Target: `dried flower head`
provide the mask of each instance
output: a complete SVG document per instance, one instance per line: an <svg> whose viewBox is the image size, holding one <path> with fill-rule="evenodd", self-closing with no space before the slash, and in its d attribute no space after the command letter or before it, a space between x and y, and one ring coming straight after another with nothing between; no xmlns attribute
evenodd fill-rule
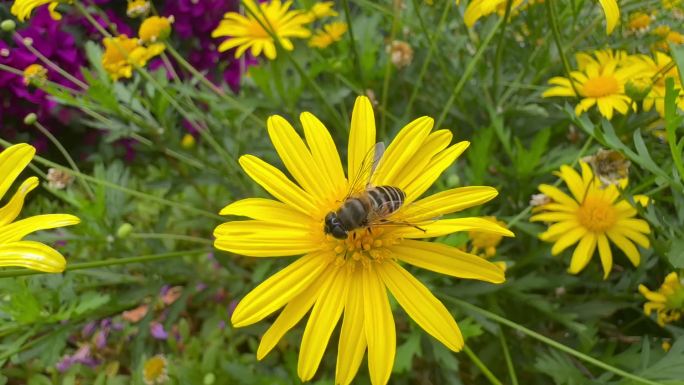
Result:
<svg viewBox="0 0 684 385"><path fill-rule="evenodd" d="M397 40L393 40L391 44L387 46L386 50L390 55L390 59L395 66L399 69L403 68L411 64L413 57L413 50L409 44L403 41Z"/></svg>
<svg viewBox="0 0 684 385"><path fill-rule="evenodd" d="M594 173L599 179L601 182L603 187L610 185L619 185L621 181L628 177L629 169L631 162L620 153L613 150L600 149L595 155L584 157L582 160L590 165Z"/></svg>
<svg viewBox="0 0 684 385"><path fill-rule="evenodd" d="M63 189L70 185L73 182L74 178L73 176L61 170L53 168L48 168L47 178L49 187L56 189Z"/></svg>

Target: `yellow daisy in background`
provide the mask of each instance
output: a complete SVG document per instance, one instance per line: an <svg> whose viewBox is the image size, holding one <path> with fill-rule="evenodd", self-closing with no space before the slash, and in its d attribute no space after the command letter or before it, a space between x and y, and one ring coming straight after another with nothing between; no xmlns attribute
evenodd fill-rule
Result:
<svg viewBox="0 0 684 385"><path fill-rule="evenodd" d="M311 47L320 48L322 49L327 47L333 43L339 41L346 32L348 28L346 23L342 22L334 22L329 24L324 25L322 30L317 30L314 34L310 39L308 45Z"/></svg>
<svg viewBox="0 0 684 385"><path fill-rule="evenodd" d="M668 274L660 288L656 292L649 290L645 285L639 285L639 292L649 301L644 304L644 312L648 317L655 310L657 314L657 323L662 327L669 323L678 321L681 317L684 310L684 287L676 272Z"/></svg>
<svg viewBox="0 0 684 385"><path fill-rule="evenodd" d="M554 86L544 92L542 97L576 97L575 88L579 94L580 102L575 106L575 111L578 116L596 105L601 115L611 120L615 111L621 114L627 114L632 102L625 92L625 85L628 79L640 70L637 66L623 65L627 61L619 59L619 52L615 59L610 59L606 51L597 51L594 58L587 54L578 55L577 60L580 66L580 70L570 72L574 83L574 90L570 79L563 77L552 77L548 83Z"/></svg>
<svg viewBox="0 0 684 385"><path fill-rule="evenodd" d="M651 245L646 234L650 234L650 227L646 221L635 218L637 211L629 202L620 196L620 189L615 184L603 185L586 162L580 162L582 175L569 166L562 166L558 175L565 183L570 191L571 196L554 186L543 184L539 186L539 190L553 201L534 208L537 213L531 217L530 221L541 221L553 223L548 229L539 236L541 240L554 243L551 251L554 256L559 254L572 245L578 243L573 253L568 273L575 274L581 272L587 265L598 248L600 258L604 273L604 279L608 277L613 265L613 260L610 243L615 244L628 258L635 267L640 264L640 254L634 243L646 248ZM646 196L638 195L633 199L643 205L649 200ZM627 180L623 179L619 187L626 188Z"/></svg>
<svg viewBox="0 0 684 385"><path fill-rule="evenodd" d="M51 17L56 20L61 20L61 15L56 11L56 7L61 3L70 3L73 1L61 0L63 1L45 0L15 0L10 10L11 13L18 18L19 21L24 21L29 18L30 18L31 14L35 8L48 4Z"/></svg>
<svg viewBox="0 0 684 385"><path fill-rule="evenodd" d="M470 252L477 255L481 255L486 258L492 258L496 253L496 247L499 245L503 238L501 234L489 232L469 231L468 234L472 248ZM504 228L507 228L507 223L500 221L495 216L489 216L481 218L499 225Z"/></svg>
<svg viewBox="0 0 684 385"><path fill-rule="evenodd" d="M227 12L218 26L212 33L212 37L230 37L219 45L218 50L223 52L236 47L235 57L239 58L249 49L253 56L259 56L262 52L267 58L272 60L276 58L276 47L272 34L276 36L284 49L291 51L294 47L290 38L306 38L310 36L310 31L304 26L311 21L310 17L300 10L289 10L292 1L282 2L278 0L256 4L253 0L243 0L248 13L244 16L235 12ZM270 33L264 27L270 29Z"/></svg>
<svg viewBox="0 0 684 385"><path fill-rule="evenodd" d="M130 78L134 67L142 67L151 59L157 56L163 52L165 48L164 43L155 43L146 47L139 44L139 39L129 38L125 35L120 35L112 38L107 37L102 40L105 47L105 51L102 57L102 63L103 67L110 75L113 80L117 80L121 78Z"/></svg>
<svg viewBox="0 0 684 385"><path fill-rule="evenodd" d="M481 18L496 12L501 16L503 16L506 8L507 0L473 0L468 3L463 16L465 24L471 29L477 21ZM513 0L511 10L517 9L523 2L523 0ZM459 4L459 0L457 0L457 4Z"/></svg>
<svg viewBox="0 0 684 385"><path fill-rule="evenodd" d="M66 260L58 251L42 243L34 241L22 240L27 234L37 231L78 224L80 220L75 216L66 214L53 214L39 215L15 221L23 206L26 195L38 186L39 182L37 177L29 177L20 186L13 196L0 210L0 266L17 266L45 272L55 273L63 271L66 265ZM6 149L0 153L0 200L3 197L18 176L30 162L35 152L35 148L27 144L17 144Z"/></svg>
<svg viewBox="0 0 684 385"><path fill-rule="evenodd" d="M310 23L316 20L321 19L328 17L334 17L338 16L338 12L333 9L334 5L334 1L324 1L320 2L316 2L310 9L306 11L306 15Z"/></svg>
<svg viewBox="0 0 684 385"><path fill-rule="evenodd" d="M635 76L635 80L649 81L650 90L643 99L643 110L648 111L654 107L661 117L664 117L665 111L665 107L664 102L666 90L666 79L671 78L675 81L675 89L679 90L679 94L677 100L677 105L684 110L684 96L677 66L672 66L672 58L668 55L662 52L654 52L655 59L645 55L635 55L629 58L634 66L640 69L637 76Z"/></svg>
<svg viewBox="0 0 684 385"><path fill-rule="evenodd" d="M34 85L39 86L44 84L47 79L48 70L40 64L35 63L26 67L23 72L23 83L28 86L29 85Z"/></svg>
<svg viewBox="0 0 684 385"><path fill-rule="evenodd" d="M151 43L168 38L171 33L171 25L174 20L173 16L170 17L152 16L147 18L141 23L138 34L141 42L146 43Z"/></svg>
<svg viewBox="0 0 684 385"><path fill-rule="evenodd" d="M370 180L372 186L391 186L405 193L404 204L385 219L393 222L391 226L373 225L352 230L340 240L324 232L326 217L340 208L352 186L364 186L369 174L368 159L372 159L376 133L373 109L368 97L358 97L352 113L348 152L348 180L344 174L342 163L330 133L316 117L307 112L300 114L305 141L286 120L279 116L271 116L267 121L268 132L278 154L296 183L275 167L251 155L242 156L239 161L246 173L277 199L249 198L232 203L221 211L221 215L239 215L253 219L232 221L219 225L214 232L216 248L237 254L256 257L302 256L255 288L240 301L230 319L235 327L249 326L284 308L262 338L256 355L259 360L274 348L283 335L310 312L301 344L298 363L298 374L302 381L309 381L316 372L330 338L340 318L344 313L338 345L336 384L347 384L352 381L367 349L371 382L375 385L387 384L392 370L396 348L395 324L387 294L387 288L399 304L419 326L454 352L462 349L464 341L456 323L444 305L399 263L405 263L455 277L502 283L505 279L503 270L482 258L446 245L418 240L440 236L455 232L474 230L512 236L509 230L482 218L433 219L487 202L497 195L495 188L482 186L456 188L419 199L438 177L469 146L468 141L450 145L452 133L444 129L432 132L433 120L427 116L416 119L401 130L382 156Z"/></svg>

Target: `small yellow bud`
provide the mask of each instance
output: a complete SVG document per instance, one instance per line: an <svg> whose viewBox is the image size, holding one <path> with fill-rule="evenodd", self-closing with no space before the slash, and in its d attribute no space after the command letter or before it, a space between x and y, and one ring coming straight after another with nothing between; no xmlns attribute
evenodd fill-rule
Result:
<svg viewBox="0 0 684 385"><path fill-rule="evenodd" d="M196 142L194 137L190 134L186 134L182 137L181 142L181 146L186 149L190 149L194 147Z"/></svg>
<svg viewBox="0 0 684 385"><path fill-rule="evenodd" d="M12 32L14 31L16 27L16 23L12 20L5 20L0 23L0 27L3 31L8 32Z"/></svg>

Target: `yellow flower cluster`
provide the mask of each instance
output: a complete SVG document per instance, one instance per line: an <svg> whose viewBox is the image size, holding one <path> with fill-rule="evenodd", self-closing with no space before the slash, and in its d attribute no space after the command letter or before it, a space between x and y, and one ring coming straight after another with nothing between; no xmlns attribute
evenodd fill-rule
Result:
<svg viewBox="0 0 684 385"><path fill-rule="evenodd" d="M660 326L664 326L669 323L679 320L684 312L684 287L676 272L671 272L665 279L660 288L656 291L652 291L643 285L639 285L639 292L649 301L644 304L644 312L647 316L656 310L657 318L657 322Z"/></svg>
<svg viewBox="0 0 684 385"><path fill-rule="evenodd" d="M572 81L565 77L553 77L548 82L554 86L543 92L542 97L567 97L580 98L574 110L579 115L597 105L600 114L608 119L612 119L615 111L624 115L628 113L630 109L635 110L640 101L644 110L648 111L654 108L662 117L664 113L665 79L672 78L679 93L677 104L680 108L684 108L684 94L677 68L673 65L672 58L665 53L657 52L652 56L640 54L630 55L623 51L614 51L609 49L596 51L592 53L580 53L575 56L579 69L571 72Z"/></svg>
<svg viewBox="0 0 684 385"><path fill-rule="evenodd" d="M256 3L252 0L244 0L246 12L245 16L236 12L227 12L218 27L212 32L212 37L229 37L219 45L218 50L222 52L235 48L235 57L239 58L249 50L252 56L256 57L262 54L272 61L277 57L275 37L284 49L290 51L294 49L291 38L307 38L311 36L311 32L306 26L316 20L339 15L333 8L335 2L329 1L315 3L310 10L290 10L293 1L272 0L268 2ZM339 40L348 28L344 22L332 22L317 30L309 41L309 47L324 48Z"/></svg>

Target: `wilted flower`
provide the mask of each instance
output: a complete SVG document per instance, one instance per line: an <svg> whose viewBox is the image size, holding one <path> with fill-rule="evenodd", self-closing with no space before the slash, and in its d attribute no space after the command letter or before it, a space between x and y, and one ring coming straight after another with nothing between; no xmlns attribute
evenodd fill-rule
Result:
<svg viewBox="0 0 684 385"><path fill-rule="evenodd" d="M80 220L75 216L66 214L54 214L38 215L15 221L23 206L26 195L38 186L38 178L32 176L25 180L4 207L0 208L0 266L15 266L53 273L62 272L66 265L66 260L58 251L40 242L21 240L29 234L36 231L78 224ZM0 200L17 177L29 163L35 153L35 148L27 144L17 144L6 149L0 153Z"/></svg>
<svg viewBox="0 0 684 385"><path fill-rule="evenodd" d="M551 198L550 198L546 195L542 193L538 193L540 194L534 194L532 195L530 200L529 205L533 207L541 206L552 202Z"/></svg>
<svg viewBox="0 0 684 385"><path fill-rule="evenodd" d="M300 10L289 10L293 1L288 1L283 4L280 0L274 0L257 4L252 0L245 0L244 4L249 13L245 16L235 12L227 12L219 25L212 33L212 37L230 36L219 45L218 50L222 52L237 47L234 57L239 58L249 49L253 56L258 56L263 52L266 57L272 60L276 58L276 47L272 34L277 38L284 49L292 51L294 47L290 39L291 37L306 38L310 36L310 32L304 25L310 22L310 18Z"/></svg>
<svg viewBox="0 0 684 385"><path fill-rule="evenodd" d="M49 187L56 189L63 189L70 185L73 181L74 177L70 174L61 170L53 168L48 168L47 178Z"/></svg>
<svg viewBox="0 0 684 385"><path fill-rule="evenodd" d="M366 97L358 97L352 113L346 178L339 155L329 132L315 116L307 112L300 115L306 142L284 118L274 115L267 120L268 131L275 148L296 183L275 167L252 155L243 155L238 161L247 174L277 199L249 198L232 203L222 210L220 214L245 216L253 219L229 221L218 226L214 231L216 248L247 256L302 256L255 288L240 301L231 317L234 327L243 327L256 323L284 307L279 316L264 335L257 351L257 358L261 359L274 348L283 335L311 310L302 340L297 371L302 381L308 381L315 375L329 340L344 313L340 331L336 383L346 385L354 379L367 347L370 378L373 384L382 385L388 382L394 362L396 347L395 324L387 294L388 289L400 305L418 325L454 352L462 349L464 341L456 322L443 304L418 280L402 266L402 262L451 276L500 283L505 280L503 269L484 259L450 246L421 240L460 231L475 230L513 236L511 232L495 223L479 218L433 219L487 202L497 195L495 188L479 186L456 188L420 198L441 174L469 146L468 141L450 145L453 136L449 130L432 131L434 121L428 117L421 117L406 125L397 135L382 156L374 173L364 166L375 153L375 118L370 102ZM371 225L349 230L347 234L327 235L324 224L331 213L338 210L350 190L354 194L366 186L366 179L375 186L391 186L405 195L404 203L386 220L398 220L394 226Z"/></svg>
<svg viewBox="0 0 684 385"><path fill-rule="evenodd" d="M599 178L603 187L610 185L618 185L624 181L628 176L629 171L630 161L619 152L614 150L599 149L595 155L584 157L582 160L590 165L595 176Z"/></svg>
<svg viewBox="0 0 684 385"><path fill-rule="evenodd" d="M321 48L325 48L335 42L339 41L344 34L346 33L347 29L347 24L343 22L335 22L328 24L324 25L322 30L318 29L310 39L308 45L312 47Z"/></svg>
<svg viewBox="0 0 684 385"><path fill-rule="evenodd" d="M399 69L403 68L411 64L413 57L413 50L409 44L403 41L398 40L394 40L386 47L386 51L389 53L391 62Z"/></svg>
<svg viewBox="0 0 684 385"><path fill-rule="evenodd" d="M169 379L168 374L168 361L163 355L159 354L152 357L145 361L143 368L143 380L146 385L158 385L163 384Z"/></svg>
<svg viewBox="0 0 684 385"><path fill-rule="evenodd" d="M657 314L657 323L662 327L669 323L675 322L679 320L684 312L684 287L676 272L668 274L660 288L656 292L649 290L645 285L639 285L639 292L649 301L644 304L644 313L648 316L655 310Z"/></svg>
<svg viewBox="0 0 684 385"><path fill-rule="evenodd" d="M171 25L174 20L173 16L169 17L152 16L145 19L141 24L138 35L142 43L153 43L168 38L171 33Z"/></svg>
<svg viewBox="0 0 684 385"><path fill-rule="evenodd" d="M538 212L529 219L533 221L553 222L545 232L539 235L541 240L554 243L550 253L556 256L572 245L577 244L573 253L568 273L577 274L585 268L595 253L597 247L604 272L604 279L608 277L613 265L613 258L610 246L610 241L624 252L634 267L640 264L640 254L634 243L646 248L650 246L650 242L646 234L650 234L650 227L645 220L634 218L638 212L627 200L621 197L620 189L615 185L602 186L598 178L594 176L591 168L586 162L580 162L582 175L569 166L562 166L558 174L570 191L570 196L556 187L544 184L539 186L539 190L554 201L538 207ZM643 205L649 200L646 196L636 195L633 199ZM623 179L619 187L624 188L628 180Z"/></svg>

